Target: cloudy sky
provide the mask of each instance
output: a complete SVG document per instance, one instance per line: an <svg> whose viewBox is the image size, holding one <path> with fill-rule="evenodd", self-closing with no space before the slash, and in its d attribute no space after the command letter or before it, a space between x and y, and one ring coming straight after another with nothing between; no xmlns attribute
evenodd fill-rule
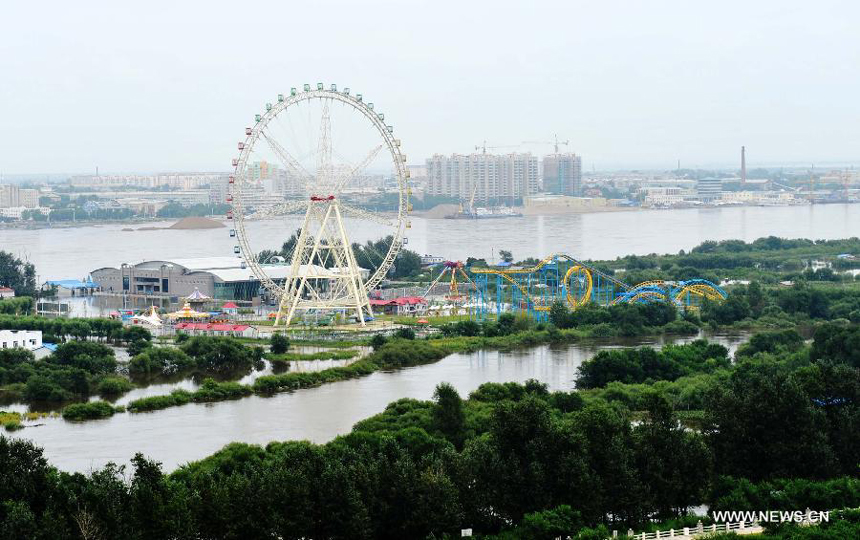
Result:
<svg viewBox="0 0 860 540"><path fill-rule="evenodd" d="M48 173L121 172L225 170L248 121L279 93L304 83L331 82L365 93L394 125L412 164L434 153L470 152L476 144L511 145L530 140L571 139L570 149L582 154L586 168L673 168L678 158L683 166L731 166L737 162L740 144L747 145L750 164L860 163L860 3L828 1L691 2L687 1L521 2L430 1L268 2L239 1L99 2L4 2L0 14L0 171L5 174ZM524 150L545 153L550 147L525 145Z"/></svg>

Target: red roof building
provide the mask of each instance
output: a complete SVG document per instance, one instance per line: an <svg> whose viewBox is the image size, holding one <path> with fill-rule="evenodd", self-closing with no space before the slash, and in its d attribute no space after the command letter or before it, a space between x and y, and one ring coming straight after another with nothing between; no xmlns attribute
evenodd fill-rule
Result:
<svg viewBox="0 0 860 540"><path fill-rule="evenodd" d="M423 297L411 296L406 297L401 297L387 300L377 299L370 299L369 301L372 309L378 312L397 315L411 315L426 312L427 306L427 302Z"/></svg>
<svg viewBox="0 0 860 540"><path fill-rule="evenodd" d="M192 335L226 336L243 337L253 337L256 331L253 327L247 325L224 323L179 323L175 325L176 331L180 331Z"/></svg>

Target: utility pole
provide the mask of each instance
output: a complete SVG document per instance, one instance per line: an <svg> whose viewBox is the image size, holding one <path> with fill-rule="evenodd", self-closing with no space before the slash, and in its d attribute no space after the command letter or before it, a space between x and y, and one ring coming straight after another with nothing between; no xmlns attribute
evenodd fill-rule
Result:
<svg viewBox="0 0 860 540"><path fill-rule="evenodd" d="M741 146L741 176L742 184L745 185L746 183L746 176L745 153L745 146Z"/></svg>

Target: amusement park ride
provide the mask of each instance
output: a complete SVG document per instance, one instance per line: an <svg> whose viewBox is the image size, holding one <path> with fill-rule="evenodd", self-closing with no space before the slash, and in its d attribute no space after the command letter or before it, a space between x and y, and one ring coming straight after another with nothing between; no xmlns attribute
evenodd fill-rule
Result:
<svg viewBox="0 0 860 540"><path fill-rule="evenodd" d="M505 311L526 312L539 321L548 319L550 308L555 302L562 302L572 311L588 304L608 306L625 303L667 302L681 309L699 309L703 300L722 301L726 296L725 291L709 281L698 279L677 282L661 281L649 281L632 286L566 254L558 253L547 257L535 265L528 267L475 267L468 269L459 261L445 261L439 274L424 293L424 297L430 297L439 281L448 280L449 284L444 300L457 306L468 307L469 316L480 320L492 314L498 315Z"/></svg>
<svg viewBox="0 0 860 540"><path fill-rule="evenodd" d="M368 294L385 278L405 240L404 233L408 227L409 194L406 158L400 151L400 140L393 137L393 126L384 122L384 114L374 110L373 102L366 102L361 94L351 94L349 88L338 89L334 83L327 90L321 82L314 89L307 83L302 90L291 89L289 94L279 94L276 103L266 103L265 112L255 116L253 126L245 128L245 139L238 143L239 157L233 159L234 173L230 175L228 201L233 205L227 217L236 224L230 233L239 242L233 251L240 254L256 278L279 302L274 326L289 325L299 311L321 310L351 312L362 325L372 317ZM259 262L245 222L248 218L287 215L293 213L305 213L299 236L290 258L290 271L286 281L279 283L269 275L269 268ZM390 166L398 191L396 212L391 216L384 216L345 202L341 195L384 148L390 156ZM255 195L260 189L260 182L249 167L265 152L275 153L289 176L301 183L305 195L300 199L266 206L259 205ZM381 258L380 263L367 280L362 280L345 222L345 216L353 222L370 222L381 236L391 238L389 249ZM331 108L338 105L343 125L357 125L366 138L375 137L372 149L359 160L351 163L333 145ZM316 146L309 153L315 162L307 169L296 149L301 138L296 136L294 123L313 116L320 118L315 130ZM287 130L293 135L289 149L279 141ZM362 137L348 137L347 142L354 142Z"/></svg>
<svg viewBox="0 0 860 540"><path fill-rule="evenodd" d="M476 286L474 282L465 271L463 263L458 261L445 261L442 265L439 275L435 278L422 296L426 298L431 295L436 285L441 281L443 277L448 276L449 280L448 292L445 296L446 300L456 303L462 303L467 295L460 291L460 283L466 283L471 284L475 290Z"/></svg>
<svg viewBox="0 0 860 540"><path fill-rule="evenodd" d="M552 304L559 301L574 310L590 303L605 306L626 303L666 302L683 309L698 309L704 300L721 301L727 297L725 290L706 280L698 279L677 282L661 281L649 281L632 286L566 254L558 253L546 257L534 266L513 268L485 267L471 269L476 285L474 291L475 303L481 307L475 315L479 319L488 315L493 305L496 316L506 309L527 312L538 320L547 320Z"/></svg>
<svg viewBox="0 0 860 540"><path fill-rule="evenodd" d="M377 287L389 271L405 241L405 230L409 228L409 175L399 139L393 137L393 128L364 96L332 84L328 90L319 82L314 89L306 83L301 91L293 87L288 94L279 94L276 103L267 103L264 112L255 116L252 126L244 128L245 139L238 143L239 157L233 158L227 200L232 206L226 217L234 223L229 235L238 241L233 251L241 257L260 284L279 301L274 326L289 325L301 311L351 312L362 326L372 317L368 293ZM484 267L467 269L461 262L447 261L423 296L429 297L442 278L449 280L446 301L466 309L476 319L510 310L527 312L539 320L545 320L553 303L561 300L574 310L588 303L608 304L663 301L685 308L696 308L705 299L720 301L727 293L712 283L700 279L677 283L653 281L631 286L565 254L551 255L532 267ZM270 276L273 265L262 264L252 244L246 220L258 217L287 216L291 214L304 215L295 247L285 259L290 267L285 280ZM397 187L397 211L383 216L345 201L344 192L382 151ZM260 203L261 181L252 168L265 152L276 155L288 175L301 184L304 195L296 200L283 200L267 205ZM363 280L349 237L346 216L355 227L366 221L378 235L392 239L386 253L379 256L380 264ZM375 140L369 153L364 142L361 159L344 159L345 152L334 149L331 116L333 106L346 117L343 124L355 123ZM303 155L299 152L294 122L306 118L318 118L315 146ZM280 140L287 131L284 121L294 137L288 149ZM354 144L357 138L349 135L345 140Z"/></svg>

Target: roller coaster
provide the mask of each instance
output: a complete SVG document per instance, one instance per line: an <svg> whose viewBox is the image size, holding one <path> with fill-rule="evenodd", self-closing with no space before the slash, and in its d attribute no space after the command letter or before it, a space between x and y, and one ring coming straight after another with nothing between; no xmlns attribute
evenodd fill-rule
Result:
<svg viewBox="0 0 860 540"><path fill-rule="evenodd" d="M576 309L591 303L604 306L631 303L667 302L681 309L698 310L705 299L718 302L726 298L727 294L722 288L705 279L694 279L683 281L648 281L632 286L590 265L563 253L557 253L547 257L530 267L472 267L466 272L462 263L446 262L447 275L452 279L450 296L454 295L468 306L470 315L478 319L508 311L526 312L537 320L547 320L551 306L558 301L565 303L569 309ZM457 281L471 284L467 291L457 287ZM464 279L456 280L459 273Z"/></svg>

